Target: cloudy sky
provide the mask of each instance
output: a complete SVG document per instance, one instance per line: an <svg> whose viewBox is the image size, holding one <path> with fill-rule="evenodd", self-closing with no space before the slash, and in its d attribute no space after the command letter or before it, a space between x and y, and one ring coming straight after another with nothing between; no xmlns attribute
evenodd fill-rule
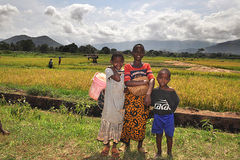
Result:
<svg viewBox="0 0 240 160"><path fill-rule="evenodd" d="M240 39L240 0L40 0L0 0L0 39L5 39L17 35L23 34L35 37L39 36L46 35L63 44L75 43L79 45L100 43L109 42L115 42L139 40L205 40L213 42L223 42L229 40Z"/></svg>

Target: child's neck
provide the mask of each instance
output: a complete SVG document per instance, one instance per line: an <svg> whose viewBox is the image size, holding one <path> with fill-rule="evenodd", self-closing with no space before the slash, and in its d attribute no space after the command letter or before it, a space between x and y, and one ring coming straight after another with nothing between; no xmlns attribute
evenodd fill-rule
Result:
<svg viewBox="0 0 240 160"><path fill-rule="evenodd" d="M143 65L141 61L134 61L133 64L134 67L139 68L143 66L141 65Z"/></svg>
<svg viewBox="0 0 240 160"><path fill-rule="evenodd" d="M167 85L163 86L159 86L159 89L164 90L168 90L169 88L169 86Z"/></svg>
<svg viewBox="0 0 240 160"><path fill-rule="evenodd" d="M119 70L113 66L113 67L116 71L120 71L122 69Z"/></svg>

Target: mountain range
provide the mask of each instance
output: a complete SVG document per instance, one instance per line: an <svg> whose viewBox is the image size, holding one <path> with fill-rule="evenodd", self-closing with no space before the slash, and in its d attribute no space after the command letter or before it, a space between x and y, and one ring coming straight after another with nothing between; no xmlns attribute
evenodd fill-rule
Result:
<svg viewBox="0 0 240 160"><path fill-rule="evenodd" d="M121 51L126 50L132 50L132 47L136 44L140 43L144 45L146 51L147 50L164 50L169 51L178 52L182 50L190 48L194 48L196 49L208 47L215 44L216 43L213 43L205 41L191 41L193 40L179 41L176 40L172 41L166 41L148 40L141 40L139 41L130 41L114 43L109 43L97 44L93 45L98 49L100 49L105 46L106 46L110 48L116 48L116 49Z"/></svg>
<svg viewBox="0 0 240 160"><path fill-rule="evenodd" d="M213 43L206 41L196 41L191 40L181 41L174 40L176 41L164 41L150 40L128 41L123 42L109 43L93 44L93 46L100 50L104 47L113 48L114 48L120 51L128 50L132 50L132 47L136 44L140 43L143 44L146 50L162 50L176 52L184 52L195 53L197 52L199 48L204 48L206 53L219 53L217 52L226 53L230 53L238 55L240 55L240 39L236 39L238 40L224 42L222 43ZM63 45L59 43L52 39L47 36L34 37L30 37L26 35L17 35L19 36L14 36L10 38L1 41L8 43L8 44L13 43L15 43L21 40L24 40L31 39L36 46L44 44L48 44L48 46L53 47L58 47Z"/></svg>
<svg viewBox="0 0 240 160"><path fill-rule="evenodd" d="M215 45L208 47L205 48L205 51L211 53L215 53L219 52L224 53L231 53L235 54L240 55L240 39L237 40L224 42L223 43L219 43Z"/></svg>
<svg viewBox="0 0 240 160"><path fill-rule="evenodd" d="M49 47L55 47L53 48L58 47L63 45L59 43L52 39L47 36L31 37L30 37L26 35L16 35L18 36L14 36L10 38L3 40L3 42L5 42L9 44L14 43L15 45L18 41L25 40L29 40L29 39L33 41L33 43L37 46L39 46L43 44L48 44Z"/></svg>

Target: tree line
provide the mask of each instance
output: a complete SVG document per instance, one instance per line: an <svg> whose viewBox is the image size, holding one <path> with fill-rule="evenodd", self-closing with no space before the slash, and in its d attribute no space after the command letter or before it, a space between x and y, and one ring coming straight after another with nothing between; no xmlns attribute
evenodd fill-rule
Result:
<svg viewBox="0 0 240 160"><path fill-rule="evenodd" d="M107 47L103 47L100 51L93 46L89 44L87 45L79 46L79 47L74 43L68 45L64 45L59 47L52 47L47 44L44 44L36 46L33 42L32 40L22 40L15 43L7 44L9 43L4 42L0 42L0 50L22 51L28 51L26 52L33 51L37 51L42 53L57 52L69 52L73 54L111 54L117 51L117 49L113 48L111 49ZM146 55L149 56L156 57L154 56L170 57L197 58L240 58L240 56L226 53L205 53L205 52L204 48L199 48L196 53L183 52L179 53L167 51L158 50L150 50L146 52ZM131 54L131 50L126 50L121 52L124 54Z"/></svg>
<svg viewBox="0 0 240 160"><path fill-rule="evenodd" d="M30 52L31 51L38 51L42 53L55 52L69 52L75 54L93 54L97 53L104 54L109 54L114 52L118 50L114 49L111 49L107 47L104 47L100 50L98 50L93 46L89 44L87 45L78 47L75 43L69 44L70 45L65 45L58 47L52 47L47 44L44 44L36 46L33 42L32 40L22 40L15 43L8 44L8 43L2 41L1 43L0 41L0 50L22 51Z"/></svg>

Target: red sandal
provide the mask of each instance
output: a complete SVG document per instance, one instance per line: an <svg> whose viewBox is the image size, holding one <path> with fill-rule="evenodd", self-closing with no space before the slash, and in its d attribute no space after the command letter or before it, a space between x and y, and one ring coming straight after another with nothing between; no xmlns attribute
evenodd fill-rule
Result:
<svg viewBox="0 0 240 160"><path fill-rule="evenodd" d="M112 148L112 157L115 158L119 158L120 156L119 150L116 148Z"/></svg>
<svg viewBox="0 0 240 160"><path fill-rule="evenodd" d="M102 156L108 156L110 148L110 146L105 146L101 153Z"/></svg>

